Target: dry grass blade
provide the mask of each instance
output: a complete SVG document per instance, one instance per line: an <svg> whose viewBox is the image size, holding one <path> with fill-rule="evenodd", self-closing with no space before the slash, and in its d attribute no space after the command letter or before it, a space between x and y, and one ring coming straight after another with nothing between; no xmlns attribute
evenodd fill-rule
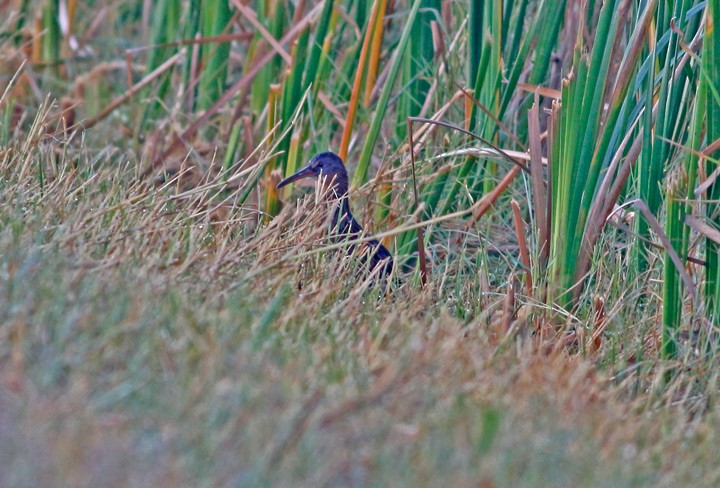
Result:
<svg viewBox="0 0 720 488"><path fill-rule="evenodd" d="M427 158L427 161L434 161L461 156L474 156L480 158L489 158L504 159L503 155L491 148L480 148L470 147L468 148L464 148L456 149L441 153ZM531 157L529 153L514 150L504 149L506 154L519 161L531 162ZM547 159L542 157L541 161L542 167L547 167ZM416 152L418 147L418 143L416 143Z"/></svg>
<svg viewBox="0 0 720 488"><path fill-rule="evenodd" d="M231 34L223 34L215 36L206 36L204 37L199 34L193 39L185 39L178 41L158 44L128 49L125 52L126 73L128 78L128 86L133 87L132 72L132 57L136 54L158 49L162 49L174 47L178 48L191 45L195 47L200 45L209 44L218 44L242 40L246 41L252 39L253 34L249 32L243 32Z"/></svg>
<svg viewBox="0 0 720 488"><path fill-rule="evenodd" d="M448 110L450 110L454 104L465 96L462 91L458 90L453 95L447 103L446 103L431 116L429 120L440 120ZM432 131L429 129L437 128L438 125L422 124L414 134L413 139L417 141L416 144L415 151L419 151L422 144ZM404 152L406 149L402 145L399 152Z"/></svg>
<svg viewBox="0 0 720 488"><path fill-rule="evenodd" d="M695 198L701 198L704 193L711 187L716 180L720 172L720 166L718 166L712 173L695 188L694 192Z"/></svg>
<svg viewBox="0 0 720 488"><path fill-rule="evenodd" d="M695 216L689 214L685 216L685 224L697 232L711 240L716 243L720 244L720 231L695 217Z"/></svg>
<svg viewBox="0 0 720 488"><path fill-rule="evenodd" d="M539 97L536 92L534 103L528 114L528 134L530 149L530 167L532 187L533 192L532 199L535 219L539 236L539 254L541 262L541 269L547 262L549 250L550 230L550 226L548 209L549 205L549 193L543 177L542 150L540 134L539 107Z"/></svg>
<svg viewBox="0 0 720 488"><path fill-rule="evenodd" d="M719 150L720 150L720 139L716 139L711 143L707 145L707 146L702 152L706 157L710 156L713 153Z"/></svg>
<svg viewBox="0 0 720 488"><path fill-rule="evenodd" d="M231 0L231 2L237 9L253 26L272 47L278 55L279 54L288 65L292 64L292 58L291 56L265 27L258 21L256 13L253 10L246 6L238 0Z"/></svg>
<svg viewBox="0 0 720 488"><path fill-rule="evenodd" d="M562 98L562 94L560 90L550 88L537 85L533 85L522 83L518 83L516 88L527 92L536 94L556 100L560 100Z"/></svg>
<svg viewBox="0 0 720 488"><path fill-rule="evenodd" d="M506 134L512 139L512 141L525 151L527 151L525 144L494 114L491 111L469 92L456 82L453 83L459 91L462 92L465 97L465 114L466 130L470 129L467 126L470 120L470 114L472 105L478 108L491 120Z"/></svg>
<svg viewBox="0 0 720 488"><path fill-rule="evenodd" d="M508 282L505 296L503 302L502 321L501 325L502 329L499 337L503 338L507 336L511 329L513 321L515 320L515 308L516 304L515 295L515 276L511 275Z"/></svg>
<svg viewBox="0 0 720 488"><path fill-rule="evenodd" d="M464 101L464 117L463 115L464 122L464 126L465 130L469 130L470 128L471 119L470 115L472 110L472 97L466 95ZM467 93L464 91L463 89L463 93Z"/></svg>
<svg viewBox="0 0 720 488"><path fill-rule="evenodd" d="M235 41L247 41L253 38L252 32L238 32L240 33L222 34L214 36L200 36L190 39L184 39L177 41L127 49L126 56L146 52L151 50L175 47L180 47L210 44L217 44Z"/></svg>
<svg viewBox="0 0 720 488"><path fill-rule="evenodd" d="M531 266L524 229L524 223L522 218L519 204L513 199L511 203L512 208L516 234L517 237L521 260L524 268L526 289L528 296L532 295L533 285Z"/></svg>
<svg viewBox="0 0 720 488"><path fill-rule="evenodd" d="M628 42L628 46L618 72L615 84L611 93L606 101L609 105L612 104L620 103L628 89L630 79L635 73L638 58L645 47L646 37L647 32L653 20L653 14L655 10L656 0L652 0L646 7L638 24L640 27L635 29L632 37ZM619 46L622 36L617 36L615 40L613 51L619 55L622 51ZM624 2L622 9L625 10L630 7L629 2ZM612 81L612 77L608 77L608 82ZM608 112L604 115L608 117Z"/></svg>
<svg viewBox="0 0 720 488"><path fill-rule="evenodd" d="M12 77L6 86L3 92L2 96L0 96L0 104L5 101L7 95L15 84L17 80L22 73L27 62L27 60L23 60L20 65L15 71Z"/></svg>
<svg viewBox="0 0 720 488"><path fill-rule="evenodd" d="M511 156L504 150L498 147L498 146L482 137L457 125L442 121L429 119L420 117L409 117L408 119L414 122L437 125L466 134L482 142L494 150L508 161L516 165L520 169L529 174L530 172L527 166L515 158Z"/></svg>
<svg viewBox="0 0 720 488"><path fill-rule="evenodd" d="M477 202L471 207L473 218L467 223L466 228L469 229L489 210L510 185L520 171L521 166L517 165L512 168L492 191Z"/></svg>
<svg viewBox="0 0 720 488"><path fill-rule="evenodd" d="M332 113L338 123L344 128L346 121L342 116L338 108L323 91L318 91L317 98L330 113Z"/></svg>

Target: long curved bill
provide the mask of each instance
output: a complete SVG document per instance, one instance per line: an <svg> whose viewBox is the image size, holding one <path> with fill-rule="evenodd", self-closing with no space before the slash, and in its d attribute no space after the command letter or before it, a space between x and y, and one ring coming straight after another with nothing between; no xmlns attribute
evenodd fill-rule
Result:
<svg viewBox="0 0 720 488"><path fill-rule="evenodd" d="M300 179L314 176L312 170L308 165L306 167L298 171L294 174L286 178L279 182L276 186L278 189L283 187Z"/></svg>

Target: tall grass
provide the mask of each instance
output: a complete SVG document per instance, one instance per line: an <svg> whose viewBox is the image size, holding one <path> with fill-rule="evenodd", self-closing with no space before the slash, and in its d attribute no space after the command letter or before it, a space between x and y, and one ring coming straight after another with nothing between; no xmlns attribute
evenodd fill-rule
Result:
<svg viewBox="0 0 720 488"><path fill-rule="evenodd" d="M623 60L625 71L618 74L609 73L613 57L617 58L623 54L613 49L623 15L615 14L621 2L605 3L600 12L591 53L588 59L583 55L584 45L582 30L578 30L571 74L564 80L560 103L554 107L553 119L557 121L556 133L554 126L550 152L552 180L550 258L551 300L567 308L573 299L570 291L583 276L577 276L581 269L578 260L582 259L584 234L592 206L597 205L596 192L603 165L618 151L620 143L617 136L613 138L618 122L621 126L626 123L627 112L625 95L631 80L637 53L630 52ZM636 29L642 34L644 25L636 25ZM649 2L647 9L654 9L654 2ZM611 178L612 174L607 173L603 178ZM636 35L635 42L643 42Z"/></svg>
<svg viewBox="0 0 720 488"><path fill-rule="evenodd" d="M684 257L692 255L691 242L692 237L690 227L686 225L686 217L696 212L700 206L691 204L695 198L695 189L697 185L700 160L698 156L703 140L703 124L707 108L706 79L700 75L697 80L697 92L690 110L690 122L687 128L687 154L681 155L682 163L679 167L672 168L667 187L666 204L666 219L665 230L672 245L679 255ZM685 303L684 297L685 289L678 270L672 263L667 251L664 254L663 298L663 356L669 359L677 358L678 342L678 334L682 324L682 314ZM710 272L709 266L706 272ZM708 301L708 307L712 306Z"/></svg>
<svg viewBox="0 0 720 488"><path fill-rule="evenodd" d="M661 195L666 168L676 152L676 146L671 145L668 141L682 141L687 127L686 119L688 111L687 103L690 97L683 97L683 93L691 87L688 74L693 71L685 70L676 72L678 56L681 51L678 32L683 33L687 39L693 39L700 25L700 18L696 15L688 18L688 11L692 2L675 2L672 11L668 5L659 5L658 20L667 24L671 18L676 19L677 29L657 36L655 42L656 48L651 54L651 63L648 76L659 78L657 96L660 101L657 105L654 124L645 123L646 139L638 170L640 198L647 203L651 211L655 214L659 213L663 199ZM638 232L645 238L649 238L649 227L641 218L638 222ZM638 263L640 271L645 269L645 258L641 255ZM649 114L653 104L648 103L646 110ZM659 74L654 70L655 65L660 67ZM662 40L668 41L664 46Z"/></svg>
<svg viewBox="0 0 720 488"><path fill-rule="evenodd" d="M715 26L720 24L720 2L713 0L708 3L705 26L705 38L703 46L703 82L708 92L702 92L707 98L707 144L713 143L720 138L720 99L718 95L720 84L720 61L718 57L720 53L720 37L715 30ZM720 244L707 236L705 242L707 266L706 275L705 296L708 314L712 322L717 324L720 319ZM706 215L715 229L720 228L720 214L718 210L718 201L720 201L720 182L714 181L707 193ZM712 175L716 168L715 164L708 162L705 167L705 174ZM711 156L717 161L720 152L714 151Z"/></svg>
<svg viewBox="0 0 720 488"><path fill-rule="evenodd" d="M372 180L372 160L380 138L398 148L404 138L404 122L392 129L389 120L419 114L419 109L436 110L449 100L448 86L461 86L473 98L444 112L449 119L461 113L461 124L493 144L508 149L526 150L530 143L526 117L534 96L526 92L562 78L550 70L556 64L569 83L556 112L558 134L551 134L550 150L553 227L551 280L556 288L558 305L570 306L566 293L586 276L609 202L595 199L618 148L628 153L635 138L623 142L632 129L642 131L644 138L636 173L639 196L657 217L662 212L664 170L679 150L663 139L679 140L690 110L685 94L693 78L694 63L678 71L677 64L685 55L679 44L695 37L699 28L703 5L687 0L654 8L655 2L618 1L605 4L591 3L583 13L562 2L472 2L447 8L432 0L389 5L381 0L340 6L328 1L317 7L278 0L245 5L229 1L204 10L195 2L184 5L169 0L155 4L148 42L157 47L148 51L146 69L149 74L180 48L165 45L179 37L218 40L186 46L184 63L158 79L151 93L152 118L162 117L157 106L174 106L173 96L221 127L220 142L226 149L223 168L232 168L241 155L243 120L249 121L253 140L261 140L271 118L286 135L280 140L279 153L267 171L277 167L285 175L315 151L337 147L354 170L353 184L357 189ZM435 172L421 159L420 194L426 218L445 215L483 197L495 185L497 161L469 153L460 163L450 159L448 170ZM377 218L403 214L402 188L389 180L403 181L407 167L382 164L386 174L380 174ZM250 74L251 87L235 92L230 119L217 118L228 72ZM237 40L235 49L217 36L236 33L238 28L252 30L252 41ZM453 20L466 26L467 38L459 37L441 21ZM413 238L410 234L398 236L399 251L413 253ZM268 112L272 84L280 85L275 113ZM288 120L299 108L303 114L298 127L286 132ZM640 217L636 229L646 242L654 237ZM634 192L610 174L620 196ZM587 32L571 21L596 19ZM174 93L167 88L180 79L185 90ZM313 86L305 107L297 107L308 87ZM576 38L575 55L562 41ZM591 229L585 225L592 209L597 207ZM264 208L274 214L279 210L279 200ZM438 145L438 136L432 135L421 143ZM299 138L289 161L293 133ZM259 67L253 66L269 53L273 56ZM174 149L194 142L180 138ZM403 27L388 33L383 30L390 24ZM54 4L46 1L42 12L51 12ZM457 136L452 136L451 143L468 144ZM432 66L444 63L436 78ZM548 107L547 91L539 101ZM592 37L592 51L586 47L587 37ZM152 150L168 157L173 151ZM622 7L625 17L613 16ZM554 49L560 60L550 61ZM356 127L355 118L368 121ZM542 117L541 126L553 126ZM669 28L674 18L676 30Z"/></svg>

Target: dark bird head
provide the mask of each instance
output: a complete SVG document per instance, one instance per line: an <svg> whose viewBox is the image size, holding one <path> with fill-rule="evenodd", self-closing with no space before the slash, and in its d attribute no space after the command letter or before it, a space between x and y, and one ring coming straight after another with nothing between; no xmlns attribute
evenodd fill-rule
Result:
<svg viewBox="0 0 720 488"><path fill-rule="evenodd" d="M336 198L342 197L348 193L348 174L341 158L333 152L324 152L318 154L311 159L309 164L294 174L286 178L277 184L278 189L298 180L305 178L322 178L326 185L330 185Z"/></svg>

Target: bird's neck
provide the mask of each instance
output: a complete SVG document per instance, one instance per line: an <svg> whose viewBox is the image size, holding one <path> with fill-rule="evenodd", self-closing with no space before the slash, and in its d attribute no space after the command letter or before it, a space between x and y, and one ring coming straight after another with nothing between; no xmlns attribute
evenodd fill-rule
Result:
<svg viewBox="0 0 720 488"><path fill-rule="evenodd" d="M351 213L348 195L347 192L345 194L339 197L339 207L342 214L350 216L352 215Z"/></svg>
<svg viewBox="0 0 720 488"><path fill-rule="evenodd" d="M325 198L332 200L338 200L347 197L349 188L348 178L346 174L336 174L331 177L328 175L321 175L318 181L318 188L325 194Z"/></svg>
<svg viewBox="0 0 720 488"><path fill-rule="evenodd" d="M337 175L334 182L333 187L333 192L338 199L347 198L348 193L349 191L349 187L347 175Z"/></svg>
<svg viewBox="0 0 720 488"><path fill-rule="evenodd" d="M331 224L335 232L338 232L342 234L347 232L347 230L350 226L350 222L354 219L351 211L347 192L336 200L333 205L333 212Z"/></svg>

